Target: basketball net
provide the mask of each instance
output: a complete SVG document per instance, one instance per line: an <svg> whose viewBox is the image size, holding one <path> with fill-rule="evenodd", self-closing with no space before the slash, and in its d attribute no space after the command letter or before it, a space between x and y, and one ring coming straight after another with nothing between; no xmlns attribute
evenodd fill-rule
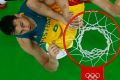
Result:
<svg viewBox="0 0 120 80"><path fill-rule="evenodd" d="M74 40L74 42L73 47L72 47L69 49L66 48L65 44L64 45L64 46L69 58L78 65L80 65L81 69L82 80L104 80L104 67L108 64L113 61L119 52L120 48L120 30L117 23L116 22L112 17L105 13L101 11L91 10L83 12L82 12L73 17L69 23L68 24L64 32L64 35L66 34L67 30L69 30L69 26L76 17L78 17L82 20L80 22L80 26L79 24L78 29L76 37ZM92 47L92 48L87 45L86 44L87 40L86 42L85 39L90 36L86 36L89 34L93 34L99 36L96 39L95 37L91 35L91 43L93 39L93 45L95 44L99 44L98 46ZM66 39L65 36L64 36L64 40L63 38L64 43L67 41L71 40L70 39ZM97 40L99 41L104 41L101 43L106 45L102 45L97 42ZM80 16L80 15L84 14L84 16L82 19ZM99 38L99 37L102 39L99 40ZM82 23L82 28L81 26ZM94 40L95 38L96 40ZM99 46L100 44L101 46Z"/></svg>

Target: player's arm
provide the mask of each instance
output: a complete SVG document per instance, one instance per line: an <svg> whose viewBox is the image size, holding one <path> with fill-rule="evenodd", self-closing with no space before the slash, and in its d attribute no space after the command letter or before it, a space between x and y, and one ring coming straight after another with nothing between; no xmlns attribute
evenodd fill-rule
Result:
<svg viewBox="0 0 120 80"><path fill-rule="evenodd" d="M28 0L27 2L27 6L33 10L34 11L38 13L39 14L52 18L64 23L65 24L67 24L67 22L64 18L63 16L56 12L52 10L49 6L38 0Z"/></svg>
<svg viewBox="0 0 120 80"><path fill-rule="evenodd" d="M119 17L120 17L120 11L119 7L113 4L108 0L91 0L91 2L92 2L107 12L114 16Z"/></svg>
<svg viewBox="0 0 120 80"><path fill-rule="evenodd" d="M58 67L59 63L58 65L58 60L56 58L58 48L57 48L53 45L52 44L49 48L49 55L41 48L35 43L32 41L28 39L25 39L17 38L17 40L24 51L25 51L29 54L30 54L35 57L36 61L37 59L38 61L46 70L51 71L56 71ZM53 50L54 48L56 51L56 52ZM52 46L52 50L51 48Z"/></svg>
<svg viewBox="0 0 120 80"><path fill-rule="evenodd" d="M69 14L70 16L69 11L69 5L68 0L55 0L57 5L61 8L62 12L63 15L66 20L69 21L70 17Z"/></svg>

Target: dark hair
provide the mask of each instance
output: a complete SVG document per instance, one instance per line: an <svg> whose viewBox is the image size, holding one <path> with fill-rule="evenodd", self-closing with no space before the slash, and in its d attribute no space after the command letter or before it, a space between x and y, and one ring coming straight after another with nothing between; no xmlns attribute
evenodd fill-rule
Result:
<svg viewBox="0 0 120 80"><path fill-rule="evenodd" d="M15 27L13 23L13 20L16 19L16 16L12 15L7 15L9 16L5 16L1 19L0 24L0 30L7 35L12 35L15 30Z"/></svg>

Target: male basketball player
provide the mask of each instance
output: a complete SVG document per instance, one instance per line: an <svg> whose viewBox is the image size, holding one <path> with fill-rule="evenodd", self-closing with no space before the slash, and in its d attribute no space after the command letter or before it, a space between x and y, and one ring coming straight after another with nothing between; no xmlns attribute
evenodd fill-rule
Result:
<svg viewBox="0 0 120 80"><path fill-rule="evenodd" d="M20 11L18 14L6 16L1 19L0 23L0 27L1 31L8 35L15 35L17 38L17 40L22 48L24 50L28 53L35 57L42 66L49 71L56 71L58 67L58 61L56 58L56 57L60 50L60 48L63 48L63 44L62 40L63 36L63 31L68 20L69 15L67 6L68 4L67 0L62 0L61 4L60 3L61 0L57 0L58 2L55 2L55 0L26 0L21 7ZM78 4L80 5L71 6L69 10L73 13L77 14L78 13L84 10L84 4ZM71 31L68 33L73 33L71 34L76 35L76 29L72 29L71 27ZM44 47L45 46L44 43L48 43L49 45L47 53L46 50ZM72 42L67 42L68 46L70 46L70 43ZM61 6L60 9L57 5ZM71 37L71 35L68 35L68 37ZM65 9L65 10L63 9L64 7ZM57 4L54 4L55 3Z"/></svg>

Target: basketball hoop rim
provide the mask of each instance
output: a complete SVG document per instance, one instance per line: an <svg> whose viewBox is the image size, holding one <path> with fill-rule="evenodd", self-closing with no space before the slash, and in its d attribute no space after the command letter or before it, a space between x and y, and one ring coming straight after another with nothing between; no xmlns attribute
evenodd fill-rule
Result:
<svg viewBox="0 0 120 80"><path fill-rule="evenodd" d="M66 32L70 24L71 22L72 24L72 22L76 17L85 13L86 12L97 12L101 14L106 16L106 17L110 18L115 25L118 30L119 38L120 36L120 29L118 24L112 16L102 11L98 10L88 10L81 12L75 15L70 19L65 28L63 34L63 45L66 52L69 58L76 64L82 67L83 66L85 65L81 64L79 64L74 58L73 59L69 53L65 44L65 38ZM118 48L118 49L115 53L113 57L106 63L105 63L100 66L93 66L96 67L102 67L106 66L112 62L117 56L120 50L120 42ZM86 66L89 67L91 66Z"/></svg>

